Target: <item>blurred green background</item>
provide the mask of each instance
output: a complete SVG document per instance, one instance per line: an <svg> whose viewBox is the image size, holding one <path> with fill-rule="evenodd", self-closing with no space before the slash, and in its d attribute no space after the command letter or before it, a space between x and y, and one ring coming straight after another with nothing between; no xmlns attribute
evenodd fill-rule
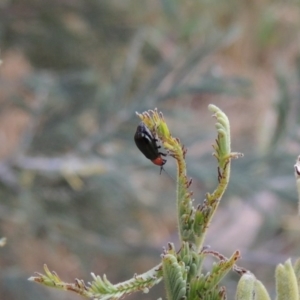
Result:
<svg viewBox="0 0 300 300"><path fill-rule="evenodd" d="M44 262L65 281L72 281L76 278L91 280L90 273L106 274L112 282L128 279L135 273L141 273L159 263L162 247L173 241L178 248L175 203L175 162L169 157L163 173L140 153L132 139L139 120L134 113L156 108L163 112L173 135L179 137L188 150L187 157L188 175L194 178L192 187L196 203L202 201L206 192L211 192L217 184L217 172L211 146L215 138L214 122L206 106L212 102L225 111L231 122L233 150L245 153L245 157L233 162L231 183L209 230L206 244L228 256L238 249L242 252L241 266L249 269L274 292L274 269L277 263L299 256L300 242L297 201L293 167L300 150L300 2L261 0L195 1L163 0L157 1L127 0L0 0L0 41L2 65L0 69L0 236L8 237L7 245L0 249L0 299L21 300L82 299L75 295L42 287L26 280L36 271L41 272ZM146 295L131 295L129 299L156 299L164 294L162 283ZM232 299L238 277L233 273L224 283Z"/></svg>

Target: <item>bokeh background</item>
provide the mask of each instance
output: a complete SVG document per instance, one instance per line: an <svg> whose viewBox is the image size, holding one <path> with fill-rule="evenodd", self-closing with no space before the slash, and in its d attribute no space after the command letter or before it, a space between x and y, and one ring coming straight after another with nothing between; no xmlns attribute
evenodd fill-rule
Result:
<svg viewBox="0 0 300 300"><path fill-rule="evenodd" d="M240 249L243 256L238 265L251 269L274 295L274 270L277 263L300 256L300 239L297 202L293 166L300 151L300 1L242 0L215 1L146 0L0 0L0 44L1 50L0 87L0 236L7 236L7 245L0 249L0 298L14 300L82 299L76 295L43 287L26 280L37 271L41 272L44 262L65 281L72 281L76 278L91 280L90 271L100 275L105 273L112 282L128 279L151 268L159 262L162 247L173 241L178 247L175 202L175 161L169 157L163 173L140 153L134 144L133 136L139 121L134 112L156 108L163 112L174 136L179 137L188 150L187 157L188 174L193 178L193 189L196 203L202 201L206 192L211 192L217 184L217 172L211 146L216 136L213 119L207 109L208 103L214 103L226 112L231 122L233 150L245 153L245 158L233 161L231 183L209 230L205 244L227 256ZM155 299L165 294L161 283L146 295L131 295L130 299ZM239 276L233 273L224 282L232 299Z"/></svg>

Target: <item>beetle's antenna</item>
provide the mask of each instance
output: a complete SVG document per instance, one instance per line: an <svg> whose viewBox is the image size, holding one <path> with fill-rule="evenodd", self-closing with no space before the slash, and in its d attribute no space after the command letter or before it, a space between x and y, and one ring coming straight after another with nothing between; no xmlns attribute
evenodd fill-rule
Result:
<svg viewBox="0 0 300 300"><path fill-rule="evenodd" d="M174 178L167 172L163 166L161 166L160 171L160 176L163 170L168 176L169 177L175 182L175 178Z"/></svg>

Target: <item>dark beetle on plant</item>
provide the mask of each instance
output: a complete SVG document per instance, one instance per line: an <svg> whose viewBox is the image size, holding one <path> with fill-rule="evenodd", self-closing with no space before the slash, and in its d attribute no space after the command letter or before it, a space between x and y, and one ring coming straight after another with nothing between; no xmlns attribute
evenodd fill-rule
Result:
<svg viewBox="0 0 300 300"><path fill-rule="evenodd" d="M162 156L166 156L166 154L159 152L159 151L160 146L157 145L157 140L153 135L147 126L142 122L138 125L136 132L134 136L134 140L139 150L143 153L145 157L152 161L152 163L156 165L161 166L161 170L163 169L163 165L166 163L166 159L163 159Z"/></svg>

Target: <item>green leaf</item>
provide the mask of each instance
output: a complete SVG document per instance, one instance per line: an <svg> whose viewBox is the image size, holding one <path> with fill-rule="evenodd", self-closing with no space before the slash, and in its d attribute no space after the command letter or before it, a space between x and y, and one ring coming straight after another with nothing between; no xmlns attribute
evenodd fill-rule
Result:
<svg viewBox="0 0 300 300"><path fill-rule="evenodd" d="M287 300L285 299L294 300L298 300L299 298L299 292L297 280L294 270L292 266L291 261L289 258L285 263L284 265L280 264L277 266L275 274L276 280L276 282L277 300Z"/></svg>
<svg viewBox="0 0 300 300"><path fill-rule="evenodd" d="M254 288L255 286L255 300L271 300L271 299L265 287L262 283L261 281L257 280L255 282Z"/></svg>
<svg viewBox="0 0 300 300"><path fill-rule="evenodd" d="M235 300L254 300L254 286L256 279L254 275L250 273L245 273L240 279L238 283Z"/></svg>
<svg viewBox="0 0 300 300"><path fill-rule="evenodd" d="M167 295L167 299L172 300L181 300L185 298L186 294L186 281L187 275L185 267L183 262L180 264L175 256L170 254L165 254L162 259L163 273L164 281Z"/></svg>
<svg viewBox="0 0 300 300"><path fill-rule="evenodd" d="M300 298L300 287L299 289L300 285L300 258L298 258L295 263L294 266L294 270L298 285L299 295L299 300Z"/></svg>

